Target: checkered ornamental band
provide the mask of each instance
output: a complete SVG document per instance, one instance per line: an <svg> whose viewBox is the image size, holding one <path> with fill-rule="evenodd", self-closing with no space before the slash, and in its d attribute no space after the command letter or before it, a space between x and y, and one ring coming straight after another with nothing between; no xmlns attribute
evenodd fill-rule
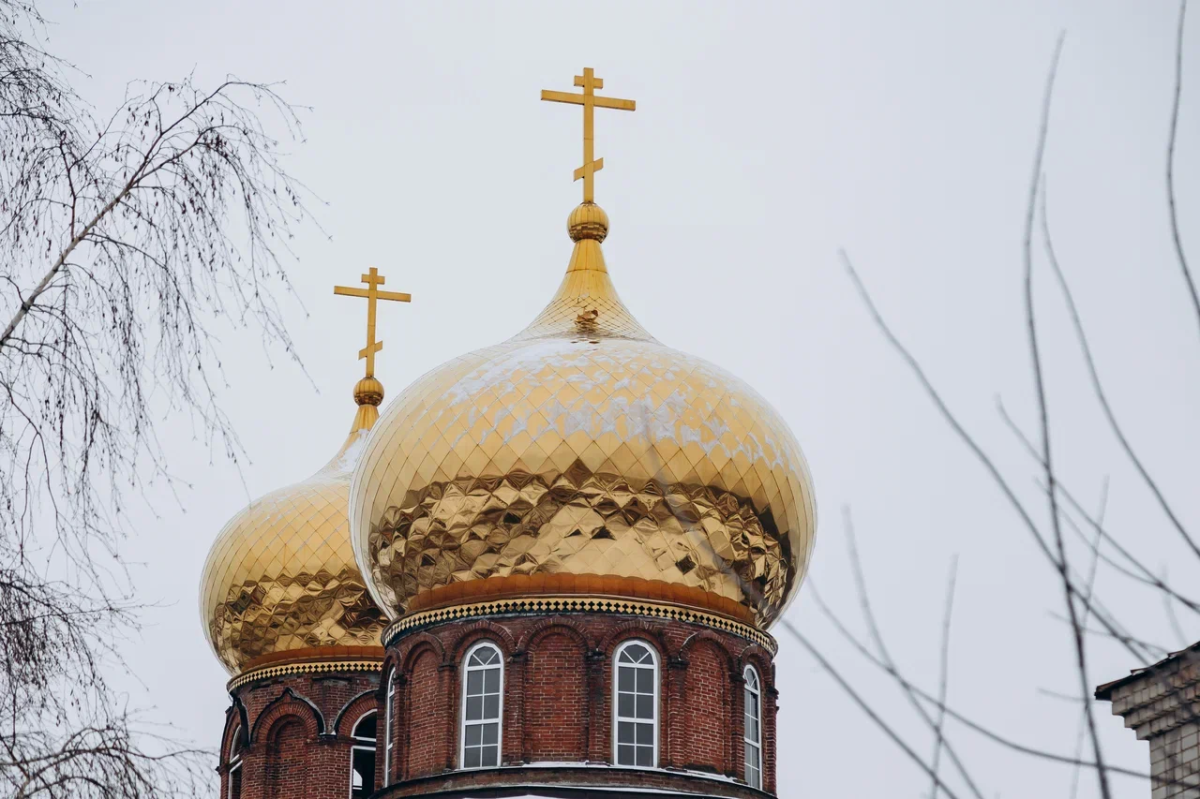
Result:
<svg viewBox="0 0 1200 799"><path fill-rule="evenodd" d="M385 646L391 646L400 636L440 623L492 616L585 613L606 613L665 619L703 625L736 635L762 646L773 656L777 653L777 643L773 637L748 625L717 615L668 604L608 597L566 596L542 596L467 604L413 613L405 616L388 626L382 636Z"/></svg>

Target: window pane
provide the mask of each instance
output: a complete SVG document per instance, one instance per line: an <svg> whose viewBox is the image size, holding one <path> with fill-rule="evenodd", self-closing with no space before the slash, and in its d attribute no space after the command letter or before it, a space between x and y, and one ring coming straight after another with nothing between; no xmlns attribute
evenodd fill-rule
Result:
<svg viewBox="0 0 1200 799"><path fill-rule="evenodd" d="M645 695L637 695L637 718L642 719L653 719L653 696Z"/></svg>
<svg viewBox="0 0 1200 799"><path fill-rule="evenodd" d="M484 701L483 710L484 714L483 718L492 719L498 718L500 713L499 707L500 703L500 698L498 694L492 694L484 697Z"/></svg>
<svg viewBox="0 0 1200 799"><path fill-rule="evenodd" d="M475 768L480 766L481 760L481 753L479 748L469 748L465 750L464 757L464 767L469 768Z"/></svg>
<svg viewBox="0 0 1200 799"><path fill-rule="evenodd" d="M640 723L636 725L636 744L653 746L653 724L648 724Z"/></svg>
<svg viewBox="0 0 1200 799"><path fill-rule="evenodd" d="M627 667L622 667L618 669L618 691L632 692L634 689L634 669Z"/></svg>
<svg viewBox="0 0 1200 799"><path fill-rule="evenodd" d="M466 719L469 721L475 721L483 718L483 698L478 696L468 697L466 701Z"/></svg>
<svg viewBox="0 0 1200 799"><path fill-rule="evenodd" d="M636 670L637 690L640 693L653 693L653 670L640 668Z"/></svg>
<svg viewBox="0 0 1200 799"><path fill-rule="evenodd" d="M467 725L465 732L465 742L466 746L478 746L481 742L481 725Z"/></svg>
<svg viewBox="0 0 1200 799"><path fill-rule="evenodd" d="M500 689L500 668L491 668L484 672L485 678L484 688L487 693L497 693Z"/></svg>
<svg viewBox="0 0 1200 799"><path fill-rule="evenodd" d="M354 789L360 792L356 795L364 797L375 791L375 767L376 759L374 750L360 749L353 749L352 754L352 763L353 785Z"/></svg>
<svg viewBox="0 0 1200 799"><path fill-rule="evenodd" d="M634 695L626 693L618 693L618 715L624 717L631 717L634 713Z"/></svg>
<svg viewBox="0 0 1200 799"><path fill-rule="evenodd" d="M653 751L651 747L645 747L639 746L637 749L637 756L636 765L646 767L653 767Z"/></svg>
<svg viewBox="0 0 1200 799"><path fill-rule="evenodd" d="M618 765L635 765L636 759L633 746L623 744L618 746Z"/></svg>
<svg viewBox="0 0 1200 799"><path fill-rule="evenodd" d="M482 749L482 760L481 765L485 767L496 766L498 762L498 746L489 746Z"/></svg>
<svg viewBox="0 0 1200 799"><path fill-rule="evenodd" d="M760 730L758 721L752 721L749 736L748 736L752 741L757 742L759 741Z"/></svg>
<svg viewBox="0 0 1200 799"><path fill-rule="evenodd" d="M483 680L483 672L479 671L471 671L467 673L467 696L482 694Z"/></svg>
<svg viewBox="0 0 1200 799"><path fill-rule="evenodd" d="M624 650L629 656L632 662L642 662L649 660L649 652L643 645L637 644L633 644Z"/></svg>
<svg viewBox="0 0 1200 799"><path fill-rule="evenodd" d="M634 743L634 728L636 725L632 722L622 721L618 723L618 744Z"/></svg>
<svg viewBox="0 0 1200 799"><path fill-rule="evenodd" d="M482 743L485 745L496 745L498 742L499 727L498 723L489 723L482 725Z"/></svg>
<svg viewBox="0 0 1200 799"><path fill-rule="evenodd" d="M376 736L376 714L372 713L359 721L353 733L354 737L374 739Z"/></svg>

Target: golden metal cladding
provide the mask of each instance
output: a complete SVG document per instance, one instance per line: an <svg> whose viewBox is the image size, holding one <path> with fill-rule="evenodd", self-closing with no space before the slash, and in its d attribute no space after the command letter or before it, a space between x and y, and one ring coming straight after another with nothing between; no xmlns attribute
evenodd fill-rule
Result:
<svg viewBox="0 0 1200 799"><path fill-rule="evenodd" d="M402 617L417 594L457 582L512 575L583 574L641 578L695 587L746 605L763 628L780 615L800 584L814 543L815 510L811 479L799 446L781 417L745 383L710 363L659 344L628 312L610 281L600 244L609 226L600 208L587 202L573 212L567 225L575 244L566 275L551 302L525 330L505 342L455 359L420 378L386 409L356 469L350 496L351 532L356 559L377 604L394 618ZM713 303L715 325L742 318ZM749 597L730 570L755 588Z"/></svg>
<svg viewBox="0 0 1200 799"><path fill-rule="evenodd" d="M201 580L201 612L208 640L221 662L235 676L264 655L314 647L380 646L380 634L387 620L371 599L355 561L350 541L347 508L352 471L378 413L374 398L382 399L383 385L369 377L355 386L360 405L348 439L334 458L310 479L270 493L250 504L226 525L211 549Z"/></svg>

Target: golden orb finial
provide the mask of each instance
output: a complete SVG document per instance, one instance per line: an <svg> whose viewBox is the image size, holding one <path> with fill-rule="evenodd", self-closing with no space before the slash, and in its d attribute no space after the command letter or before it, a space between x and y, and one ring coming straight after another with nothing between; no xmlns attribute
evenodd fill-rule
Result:
<svg viewBox="0 0 1200 799"><path fill-rule="evenodd" d="M380 381L373 377L365 377L357 382L354 388L353 396L357 404L360 406L364 405L379 406L384 398L384 389Z"/></svg>
<svg viewBox="0 0 1200 799"><path fill-rule="evenodd" d="M599 206L591 202L585 202L576 207L571 213L567 223L568 231L572 241L591 240L603 242L608 235L609 227L609 220L605 211Z"/></svg>

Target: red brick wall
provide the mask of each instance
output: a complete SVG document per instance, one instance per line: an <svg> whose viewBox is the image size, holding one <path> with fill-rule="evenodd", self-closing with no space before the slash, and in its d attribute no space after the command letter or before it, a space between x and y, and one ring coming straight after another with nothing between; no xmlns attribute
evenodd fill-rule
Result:
<svg viewBox="0 0 1200 799"><path fill-rule="evenodd" d="M733 708L729 698L731 689L729 656L713 641L701 640L686 655L688 662L684 684L684 692L686 699L686 746L682 754L682 767L719 773L731 772L733 766L728 756L731 729L740 726L732 723L730 716Z"/></svg>
<svg viewBox="0 0 1200 799"><path fill-rule="evenodd" d="M752 662L764 677L764 789L774 793L774 728L773 675L770 652L739 636L688 622L596 613L582 614L508 616L445 622L399 637L389 649L389 663L398 664L405 688L397 693L398 740L405 743L396 780L401 784L444 774L451 781L459 762L459 683L463 656L472 644L485 638L498 645L505 659L502 760L507 766L550 761L612 763L612 659L617 645L633 637L644 640L658 651L660 665L660 768L677 768L743 779L741 670ZM592 773L582 768L572 778L587 783ZM632 770L634 786L649 779ZM712 782L712 790L719 794L728 783Z"/></svg>
<svg viewBox="0 0 1200 799"><path fill-rule="evenodd" d="M524 758L527 762L584 760L587 756L587 728L588 716L586 682L585 643L564 632L552 629L533 643L526 657L524 694L525 711L524 726Z"/></svg>
<svg viewBox="0 0 1200 799"><path fill-rule="evenodd" d="M775 793L775 691L770 652L739 636L688 622L612 614L529 615L448 621L401 636L389 647L386 668L397 668L394 720L394 786L379 796L412 795L418 786L478 783L489 771L456 772L459 746L459 684L463 657L472 644L485 638L497 644L505 658L502 762L510 766L548 761L612 763L612 656L621 642L637 637L657 650L660 664L660 766L742 779L742 668L753 662L763 681L764 789ZM383 784L383 692L379 672L332 674L295 674L262 680L237 689L222 738L222 797L227 796L229 740L239 725L247 744L242 752L242 799L345 799L350 788L351 724L371 705L378 706L378 771ZM677 781L681 790L731 797L754 796L755 792L735 784L673 772L562 767L558 770L576 784L660 788ZM517 772L490 772L497 780ZM537 779L550 779L539 768Z"/></svg>
<svg viewBox="0 0 1200 799"><path fill-rule="evenodd" d="M302 721L294 716L279 721L269 734L265 775L265 799L290 799L294 797L305 797L309 796L307 780L310 769L298 766L307 762L306 730Z"/></svg>
<svg viewBox="0 0 1200 799"><path fill-rule="evenodd" d="M447 762L446 741L447 716L453 714L453 709L440 684L438 659L434 651L427 649L418 654L411 664L406 687L400 699L407 702L403 712L408 726L400 732L399 741L404 742L405 761L404 778L427 775L443 770Z"/></svg>

